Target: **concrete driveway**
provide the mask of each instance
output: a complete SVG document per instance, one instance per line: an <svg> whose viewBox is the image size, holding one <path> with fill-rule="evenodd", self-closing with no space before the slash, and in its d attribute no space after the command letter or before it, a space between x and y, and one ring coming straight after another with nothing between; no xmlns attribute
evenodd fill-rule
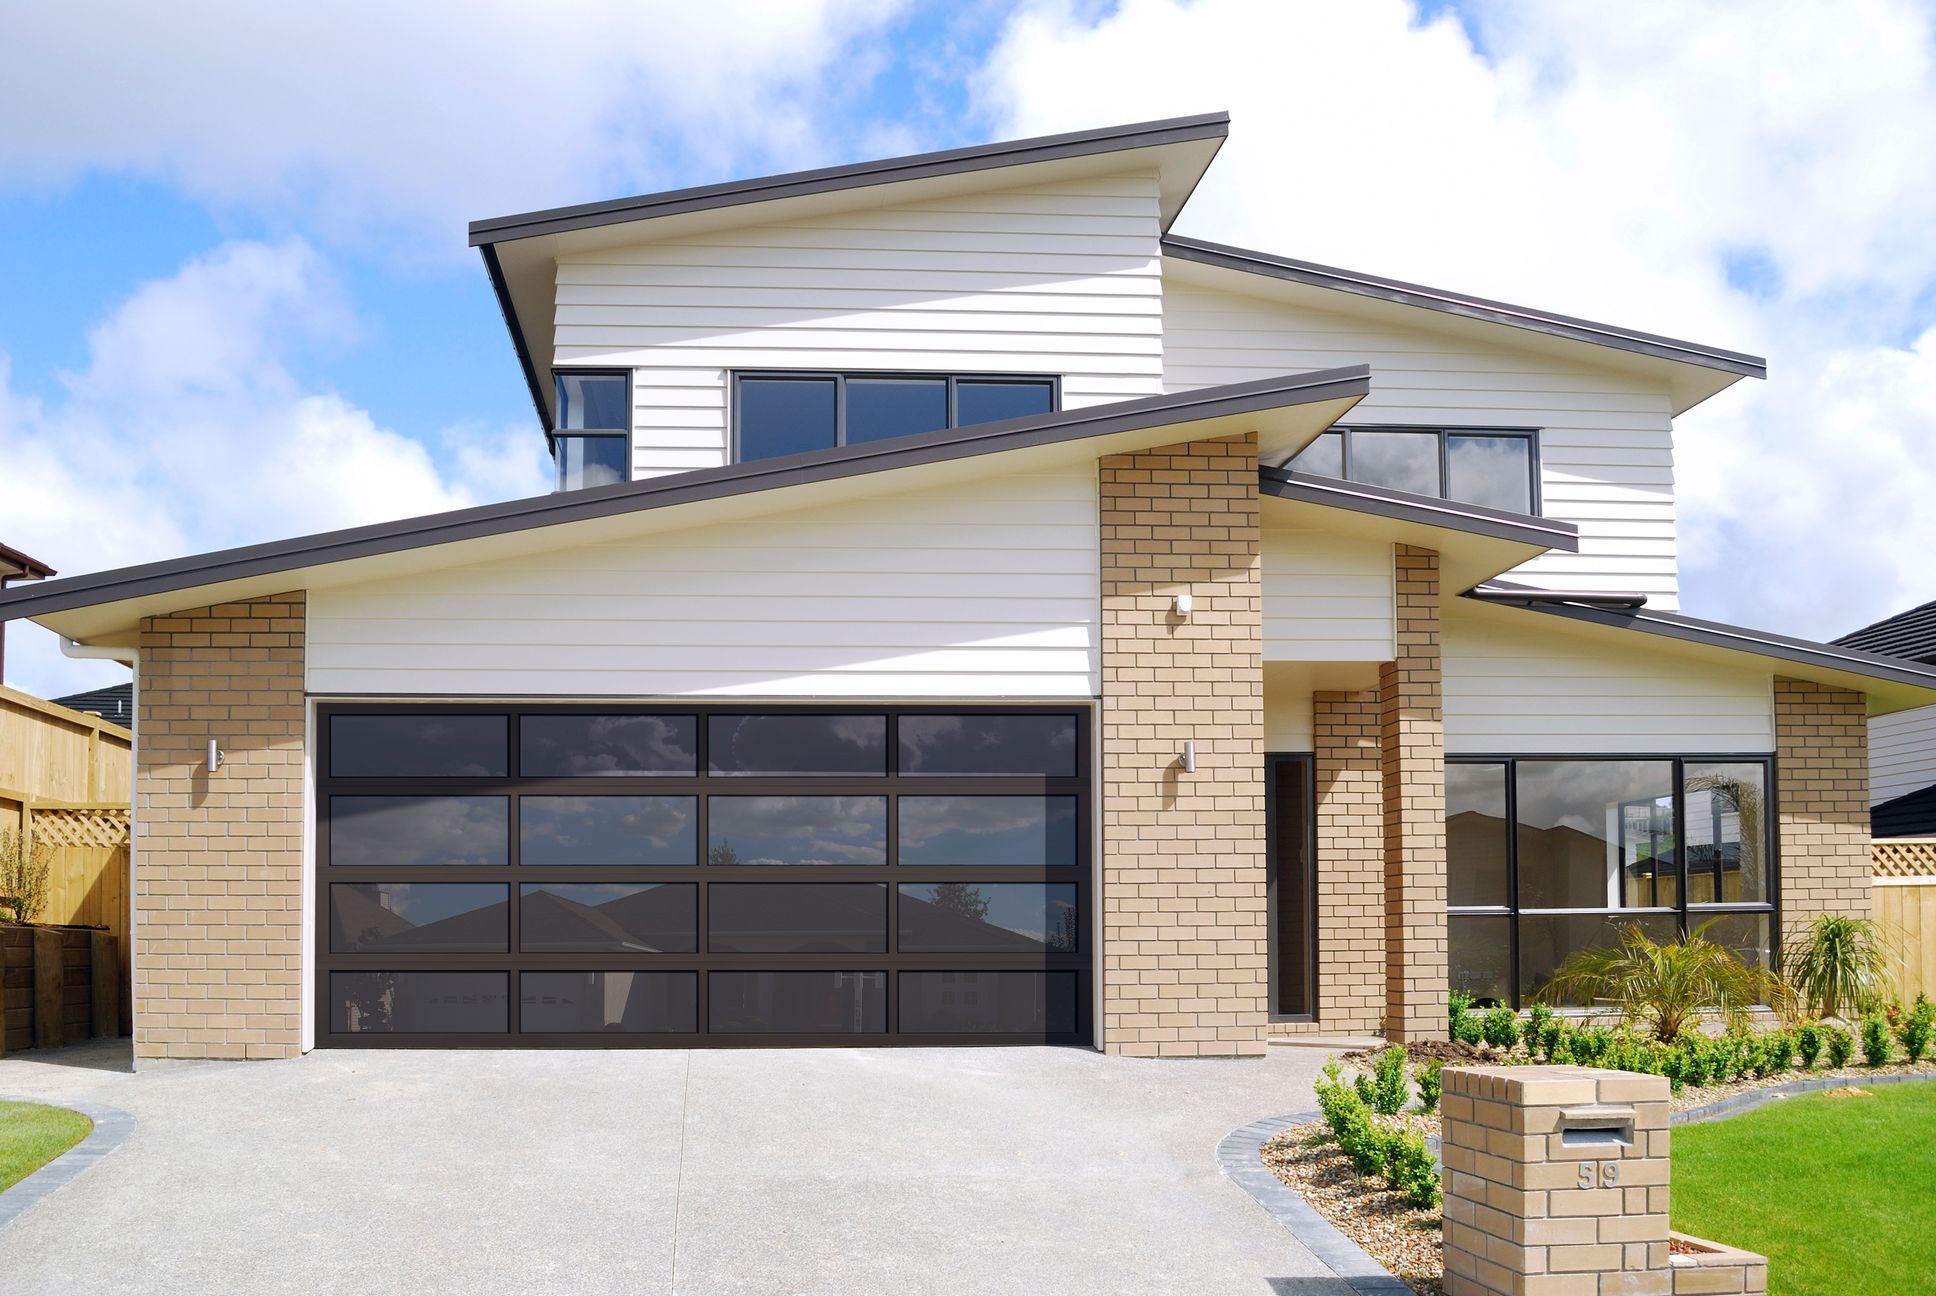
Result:
<svg viewBox="0 0 1936 1296"><path fill-rule="evenodd" d="M1150 1062L1068 1049L522 1052L319 1052L288 1062L194 1065L129 1074L124 1042L0 1058L0 1095L109 1104L136 1117L128 1143L0 1231L0 1285L13 1296L52 1292L657 1293L998 1293L1197 1292L1349 1296L1349 1291L1216 1168L1215 1145L1231 1129L1259 1117L1309 1108L1320 1051L1276 1048L1266 1060Z"/></svg>

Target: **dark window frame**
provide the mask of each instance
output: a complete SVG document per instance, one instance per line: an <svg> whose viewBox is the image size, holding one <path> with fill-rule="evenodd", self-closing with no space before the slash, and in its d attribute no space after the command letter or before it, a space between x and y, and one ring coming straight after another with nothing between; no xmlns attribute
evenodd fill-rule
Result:
<svg viewBox="0 0 1936 1296"><path fill-rule="evenodd" d="M1367 484L1352 476L1352 439L1354 433L1380 433L1393 432L1436 435L1438 442L1438 490L1434 498L1461 503L1448 494L1450 467L1450 439L1459 436L1514 438L1526 440L1529 447L1529 516L1543 516L1543 495L1541 487L1541 428L1508 426L1431 424L1417 425L1390 423L1338 424L1319 435L1339 434L1342 477L1336 479ZM1308 471L1295 468L1295 457L1285 466L1295 471Z"/></svg>
<svg viewBox="0 0 1936 1296"><path fill-rule="evenodd" d="M1771 753L1690 753L1622 752L1614 753L1566 753L1462 754L1446 756L1447 764L1505 766L1506 862L1507 891L1504 905L1449 906L1447 916L1505 917L1509 933L1508 988L1511 1008L1522 1009L1521 921L1523 917L1598 916L1617 919L1621 916L1674 916L1676 935L1683 937L1708 919L1736 915L1766 915L1769 920L1771 965L1779 962L1781 896L1777 757ZM1609 908L1532 908L1519 905L1519 831L1517 765L1522 761L1534 763L1639 761L1672 763L1673 817L1677 878L1677 903L1672 906ZM1689 903L1686 821L1686 766L1710 764L1756 764L1764 768L1764 840L1767 901Z"/></svg>
<svg viewBox="0 0 1936 1296"><path fill-rule="evenodd" d="M1062 378L1060 374L889 370L751 369L729 371L729 462L742 463L740 383L744 380L833 380L835 387L835 448L847 446L847 384L849 380L888 379L943 381L947 383L947 429L959 428L957 392L961 383L1004 383L1048 385L1050 392L1050 413L1062 410Z"/></svg>
<svg viewBox="0 0 1936 1296"><path fill-rule="evenodd" d="M318 703L314 867L310 886L316 959L314 999L317 1047L681 1047L1087 1045L1093 1037L1093 988L1097 957L1092 703L933 703L898 705L841 703L416 703L402 701ZM507 954L373 954L330 951L328 885L351 881L505 882L513 886ZM712 953L707 947L709 884L758 881L861 881L887 884L887 953ZM889 802L887 863L872 865L808 867L707 864L708 795L887 795ZM503 795L510 800L507 865L332 866L329 861L329 798L333 795L433 795L442 794ZM1015 953L903 953L899 949L898 882L1069 882L1076 886L1079 921L1077 950ZM539 953L520 949L519 905L524 882L698 882L697 953ZM1077 852L1068 865L900 865L899 796L979 794L1076 797ZM698 857L692 864L643 866L521 865L521 805L524 795L624 795L695 796ZM338 714L395 714L414 712L507 714L513 771L505 777L362 777L329 775L329 718ZM709 972L719 970L884 971L888 976L888 1027L884 1034L836 1037L782 1033L708 1034ZM699 1034L520 1033L521 971L633 971L690 969L700 973ZM708 715L777 713L886 714L888 772L882 775L759 777L708 774ZM523 777L515 765L524 714L697 714L696 775ZM1075 1034L904 1034L899 1030L900 973L914 971L964 972L1031 971L1074 974L1078 1019ZM508 972L511 985L508 1028L505 1033L334 1033L332 971ZM898 772L899 716L911 714L1034 715L1046 713L1073 716L1077 743L1075 776L987 775L905 775Z"/></svg>
<svg viewBox="0 0 1936 1296"><path fill-rule="evenodd" d="M1317 853L1316 766L1314 753L1287 752L1266 754L1267 976L1269 1021L1315 1023L1320 1017L1318 891L1320 864ZM1281 826L1277 792L1279 767L1286 764L1302 765L1305 798L1306 904L1307 917L1305 975L1310 1012L1301 1013L1279 1012L1282 949L1277 938L1280 871Z"/></svg>
<svg viewBox="0 0 1936 1296"><path fill-rule="evenodd" d="M558 442L565 438L614 440L623 439L625 446L623 482L632 480L631 445L633 430L631 424L634 406L634 370L629 367L607 366L561 366L551 369L555 398L562 410L562 400L557 390L559 379L572 376L622 376L625 382L624 408L627 416L627 424L624 428L570 429L560 426L553 429L548 440L556 471L554 490L579 489L583 487L567 487L562 479L563 462L558 452Z"/></svg>

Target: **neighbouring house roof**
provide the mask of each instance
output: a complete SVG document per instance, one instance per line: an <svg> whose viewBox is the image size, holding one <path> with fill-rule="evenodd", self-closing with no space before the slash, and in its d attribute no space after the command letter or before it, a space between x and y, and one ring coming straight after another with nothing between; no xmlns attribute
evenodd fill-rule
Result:
<svg viewBox="0 0 1936 1296"><path fill-rule="evenodd" d="M1871 809L1871 835L1878 838L1925 837L1936 836L1936 784L1876 804Z"/></svg>
<svg viewBox="0 0 1936 1296"><path fill-rule="evenodd" d="M680 236L722 224L744 224L748 218L737 209L761 205L760 219L776 222L807 218L885 201L876 190L885 185L902 187L892 202L914 202L989 187L982 174L1003 169L1002 183L1011 188L1037 179L1065 179L1127 171L1144 165L1156 175L1162 228L1173 221L1229 132L1229 114L1217 112L884 159L472 221L469 242L480 249L541 422L548 434L555 428L551 393L526 338L549 339L555 304L555 260L559 255L643 239Z"/></svg>
<svg viewBox="0 0 1936 1296"><path fill-rule="evenodd" d="M1766 378L1767 362L1761 357L1470 295L1167 233L1161 240L1163 254L1211 266L1422 308L1717 370L1739 376Z"/></svg>
<svg viewBox="0 0 1936 1296"><path fill-rule="evenodd" d="M109 687L72 694L51 699L55 703L73 710L88 712L125 727L132 724L133 685L131 681Z"/></svg>
<svg viewBox="0 0 1936 1296"><path fill-rule="evenodd" d="M1612 608L1572 602L1541 589L1492 580L1486 604L1541 613L1582 624L1661 637L1694 648L1731 655L1742 654L1778 664L1781 673L1865 692L1872 715L1936 703L1936 667L1839 645L1825 644L1644 607Z"/></svg>
<svg viewBox="0 0 1936 1296"><path fill-rule="evenodd" d="M1926 663L1936 663L1936 601L1931 601L1849 633L1832 641L1839 645Z"/></svg>
<svg viewBox="0 0 1936 1296"><path fill-rule="evenodd" d="M35 580L53 577L56 573L52 567L34 558L8 546L0 543L0 578L20 578Z"/></svg>
<svg viewBox="0 0 1936 1296"><path fill-rule="evenodd" d="M207 601L224 601L305 586L296 573L383 556L705 503L832 484L877 474L938 468L998 453L1061 452L1087 458L1160 444L1255 431L1274 453L1293 453L1321 433L1369 391L1369 369L1360 365L1098 405L681 473L342 530L79 576L0 593L0 621L29 617L75 639L122 632L137 618ZM106 608L117 610L77 618L60 614Z"/></svg>

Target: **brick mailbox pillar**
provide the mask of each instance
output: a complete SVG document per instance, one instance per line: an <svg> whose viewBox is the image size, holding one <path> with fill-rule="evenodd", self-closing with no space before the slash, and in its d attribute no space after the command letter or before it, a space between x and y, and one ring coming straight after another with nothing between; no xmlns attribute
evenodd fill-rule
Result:
<svg viewBox="0 0 1936 1296"><path fill-rule="evenodd" d="M1699 1254L1669 1255L1670 1089L1666 1078L1572 1066L1446 1068L1443 1074L1444 1284L1448 1296L1635 1296L1766 1291L1766 1260L1759 1256L1688 1238Z"/></svg>

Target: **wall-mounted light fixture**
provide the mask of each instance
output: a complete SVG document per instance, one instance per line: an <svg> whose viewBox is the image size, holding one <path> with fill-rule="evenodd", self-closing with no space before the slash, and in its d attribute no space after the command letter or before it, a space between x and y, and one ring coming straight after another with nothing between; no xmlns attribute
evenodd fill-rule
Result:
<svg viewBox="0 0 1936 1296"><path fill-rule="evenodd" d="M1191 592L1186 591L1175 594L1173 608L1176 616L1181 619L1188 619L1192 613L1193 599Z"/></svg>
<svg viewBox="0 0 1936 1296"><path fill-rule="evenodd" d="M220 750L216 739L210 738L207 743L206 763L208 771L212 773L219 771L225 758L225 753Z"/></svg>
<svg viewBox="0 0 1936 1296"><path fill-rule="evenodd" d="M1185 740L1180 759L1183 772L1192 774L1196 773L1196 756L1194 740Z"/></svg>

